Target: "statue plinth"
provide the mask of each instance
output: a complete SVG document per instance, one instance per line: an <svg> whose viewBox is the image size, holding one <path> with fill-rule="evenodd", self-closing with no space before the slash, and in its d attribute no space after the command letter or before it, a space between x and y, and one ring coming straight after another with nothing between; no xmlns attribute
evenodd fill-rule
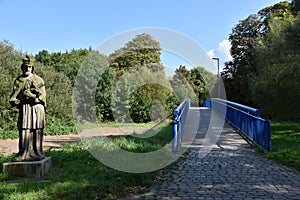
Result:
<svg viewBox="0 0 300 200"><path fill-rule="evenodd" d="M46 173L50 170L52 164L51 157L47 157L40 161L20 162L8 162L3 164L3 174L8 176L10 179L19 178L42 179Z"/></svg>

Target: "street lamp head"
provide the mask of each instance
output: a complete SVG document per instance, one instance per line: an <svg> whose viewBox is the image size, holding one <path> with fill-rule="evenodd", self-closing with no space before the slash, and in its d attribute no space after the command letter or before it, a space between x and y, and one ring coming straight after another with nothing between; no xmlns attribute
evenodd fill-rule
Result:
<svg viewBox="0 0 300 200"><path fill-rule="evenodd" d="M215 58L211 58L214 60L219 60L219 58L213 57Z"/></svg>

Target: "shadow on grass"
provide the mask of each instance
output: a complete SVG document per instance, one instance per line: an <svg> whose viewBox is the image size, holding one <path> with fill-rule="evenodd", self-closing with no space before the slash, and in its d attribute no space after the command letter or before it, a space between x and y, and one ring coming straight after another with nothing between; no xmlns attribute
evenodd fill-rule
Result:
<svg viewBox="0 0 300 200"><path fill-rule="evenodd" d="M127 191L135 192L153 183L160 171L144 173L129 173L115 170L104 165L92 156L88 150L87 146L82 142L78 142L67 145L63 148L55 150L49 150L45 152L47 156L52 157L52 167L50 171L43 180L38 181L28 180L9 180L0 172L0 199L116 199L125 195ZM115 142L122 146L135 152L150 151L154 150L163 146L171 141L170 132L170 127L168 124L162 131L152 138L146 139L137 138L130 136L115 138ZM8 157L0 156L0 168L2 173L2 166L4 162L8 162L12 156Z"/></svg>
<svg viewBox="0 0 300 200"><path fill-rule="evenodd" d="M267 154L271 157L299 170L300 170L300 123L286 122L284 123L273 123L271 124L272 132L272 151Z"/></svg>
<svg viewBox="0 0 300 200"><path fill-rule="evenodd" d="M46 152L46 155L52 157L53 167L43 180L39 181L17 180L13 181L1 180L0 193L0 199L105 199L114 199L123 195L126 188L131 187L141 187L149 185L155 179L157 172L138 174L132 174L114 170L105 166L89 154L89 153L82 143L80 142L69 145L65 148ZM8 158L1 157L1 169L3 162L8 162L9 158Z"/></svg>

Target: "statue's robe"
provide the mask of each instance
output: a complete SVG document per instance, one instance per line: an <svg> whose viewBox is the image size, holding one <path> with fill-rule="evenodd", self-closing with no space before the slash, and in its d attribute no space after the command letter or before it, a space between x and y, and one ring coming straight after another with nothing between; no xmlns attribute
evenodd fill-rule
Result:
<svg viewBox="0 0 300 200"><path fill-rule="evenodd" d="M14 82L13 91L10 99L10 103L12 106L16 106L19 110L18 126L19 132L19 151L15 158L11 161L21 162L22 161L30 161L41 160L45 157L43 151L42 145L43 137L43 130L45 126L45 117L46 97L46 93L43 79L34 74L27 77L23 76L19 76Z"/></svg>

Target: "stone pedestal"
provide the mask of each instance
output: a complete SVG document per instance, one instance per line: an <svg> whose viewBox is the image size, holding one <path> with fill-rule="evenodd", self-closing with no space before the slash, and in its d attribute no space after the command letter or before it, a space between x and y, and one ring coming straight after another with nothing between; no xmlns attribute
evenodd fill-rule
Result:
<svg viewBox="0 0 300 200"><path fill-rule="evenodd" d="M8 177L13 179L18 178L25 178L42 179L47 171L51 168L51 157L47 157L40 161L22 162L12 162L4 163L3 166L3 174L8 175Z"/></svg>

